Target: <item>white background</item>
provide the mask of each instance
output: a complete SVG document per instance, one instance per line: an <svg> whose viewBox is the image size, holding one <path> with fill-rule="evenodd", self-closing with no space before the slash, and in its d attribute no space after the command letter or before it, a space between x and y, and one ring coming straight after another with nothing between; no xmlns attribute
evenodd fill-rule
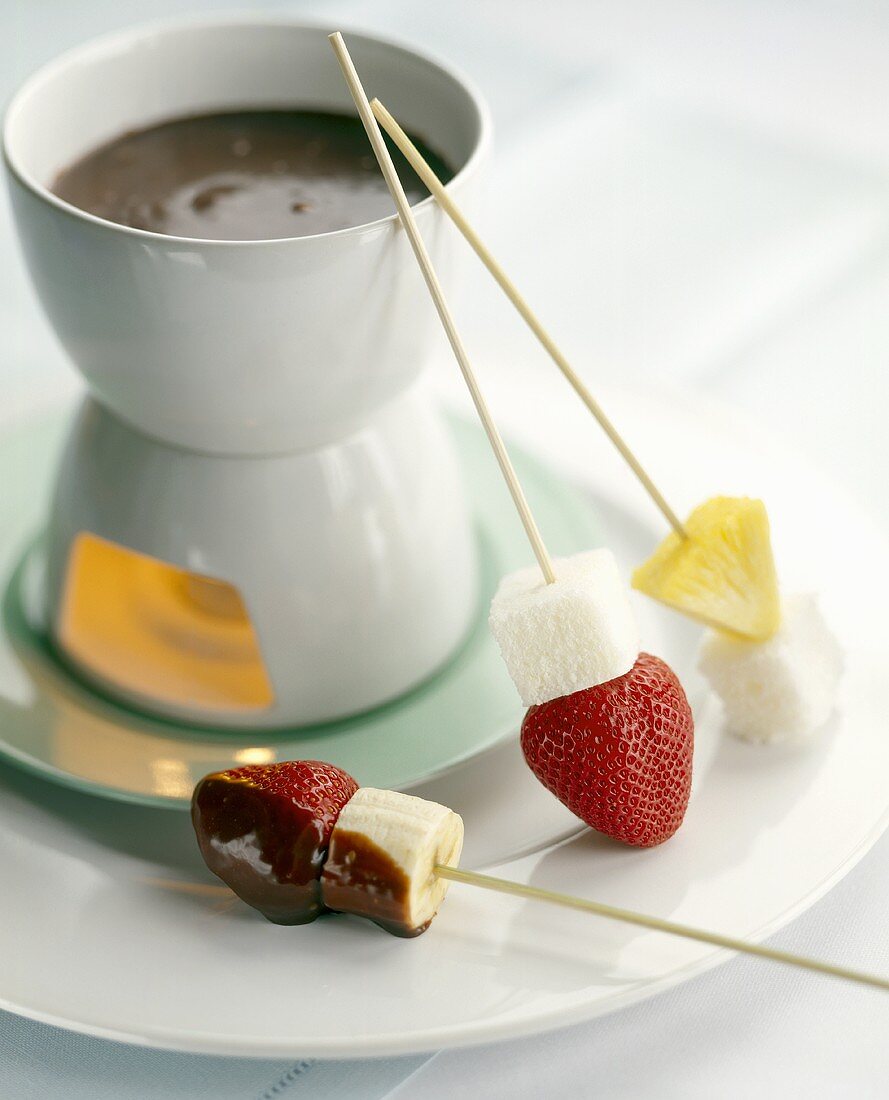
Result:
<svg viewBox="0 0 889 1100"><path fill-rule="evenodd" d="M661 0L624 2L459 0L439 3L353 2L236 4L242 10L284 10L401 35L443 55L473 76L492 103L497 135L483 226L489 240L590 383L656 387L678 402L689 389L730 404L782 434L886 522L889 384L889 4L857 0ZM284 1066L168 1056L75 1039L0 1015L0 1093L4 1096L417 1096L740 1097L875 1097L889 1094L889 997L739 959L686 986L603 1020L538 1039L375 1066ZM0 89L5 99L33 66L94 33L151 17L227 6L168 0L0 0ZM883 841L830 896L773 941L785 947L888 973L889 842ZM0 210L0 410L6 415L74 382L28 288L5 207ZM519 325L480 277L458 312L495 402L508 389L543 395L551 377ZM813 540L831 517L811 516Z"/></svg>

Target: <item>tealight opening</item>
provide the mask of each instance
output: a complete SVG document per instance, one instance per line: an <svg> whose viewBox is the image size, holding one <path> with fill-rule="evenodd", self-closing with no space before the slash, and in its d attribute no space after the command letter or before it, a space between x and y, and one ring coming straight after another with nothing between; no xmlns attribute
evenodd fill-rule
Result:
<svg viewBox="0 0 889 1100"><path fill-rule="evenodd" d="M86 673L119 690L150 700L197 709L248 712L266 709L274 702L274 694L251 619L237 588L226 581L194 573L83 531L74 541L67 568L57 639L64 653Z"/></svg>

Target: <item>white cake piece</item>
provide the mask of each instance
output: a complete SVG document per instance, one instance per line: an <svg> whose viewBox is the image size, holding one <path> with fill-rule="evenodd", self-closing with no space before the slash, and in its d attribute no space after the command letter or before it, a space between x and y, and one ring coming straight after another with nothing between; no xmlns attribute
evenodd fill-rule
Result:
<svg viewBox="0 0 889 1100"><path fill-rule="evenodd" d="M489 622L508 669L525 706L531 706L612 680L630 671L639 655L639 635L626 587L619 574L614 555L605 548L554 560L555 583L547 585L538 566L522 569L504 577L492 601Z"/></svg>
<svg viewBox="0 0 889 1100"><path fill-rule="evenodd" d="M782 622L778 632L769 641L757 643L711 630L702 644L699 667L723 702L727 727L736 736L750 741L767 742L802 739L821 728L832 712L843 667L842 649L824 619L813 594L786 596L782 602Z"/></svg>

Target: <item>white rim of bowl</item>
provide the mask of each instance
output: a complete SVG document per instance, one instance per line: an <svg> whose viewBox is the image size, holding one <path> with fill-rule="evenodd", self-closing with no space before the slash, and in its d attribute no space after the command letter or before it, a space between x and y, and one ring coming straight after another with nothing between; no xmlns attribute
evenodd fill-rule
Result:
<svg viewBox="0 0 889 1100"><path fill-rule="evenodd" d="M368 233L397 222L397 213L355 226L313 234L290 237L232 240L180 236L125 226L85 211L59 197L21 166L10 146L9 129L27 96L41 84L49 80L73 61L86 59L92 53L155 35L173 32L238 26L271 27L327 33L330 25L320 21L275 15L264 18L261 14L244 12L227 15L176 18L147 22L91 38L64 51L32 73L16 90L5 111L2 128L2 156L7 169L20 185L67 216L87 222L105 230L159 243L221 248L236 248L289 244ZM344 36L384 46L410 55L450 77L466 94L475 113L477 133L472 151L447 184L447 189L475 172L491 144L491 122L490 111L476 84L459 69L434 54L397 37L344 26ZM417 212L436 201L429 195L411 208Z"/></svg>

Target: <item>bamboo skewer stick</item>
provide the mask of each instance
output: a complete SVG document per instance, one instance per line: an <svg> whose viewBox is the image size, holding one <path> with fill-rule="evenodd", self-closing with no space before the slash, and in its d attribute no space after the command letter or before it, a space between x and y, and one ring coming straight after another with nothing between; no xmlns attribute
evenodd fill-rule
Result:
<svg viewBox="0 0 889 1100"><path fill-rule="evenodd" d="M546 902L564 907L587 912L607 918L773 961L865 985L889 992L889 979L808 957L763 946L743 940L577 897L445 865L436 865L435 872L439 877L502 893Z"/></svg>
<svg viewBox="0 0 889 1100"><path fill-rule="evenodd" d="M481 239L448 193L444 185L388 110L378 99L373 99L371 106L375 116L438 203L455 224L569 383L600 425L673 529L683 538L688 537L684 526L577 373L573 369L512 281Z"/></svg>
<svg viewBox="0 0 889 1100"><path fill-rule="evenodd" d="M548 585L556 581L553 566L502 439L487 407L448 307L441 287L388 150L341 34L336 31L329 38L396 206L401 223L408 237L447 336L512 497L537 560Z"/></svg>
<svg viewBox="0 0 889 1100"><path fill-rule="evenodd" d="M889 979L804 956L765 947L742 940L562 893L555 892L445 865L437 864L433 870L439 877L505 894L546 902L696 941L866 985L889 992ZM224 908L238 897L227 887L150 877L143 880L150 885L186 894L219 899Z"/></svg>

